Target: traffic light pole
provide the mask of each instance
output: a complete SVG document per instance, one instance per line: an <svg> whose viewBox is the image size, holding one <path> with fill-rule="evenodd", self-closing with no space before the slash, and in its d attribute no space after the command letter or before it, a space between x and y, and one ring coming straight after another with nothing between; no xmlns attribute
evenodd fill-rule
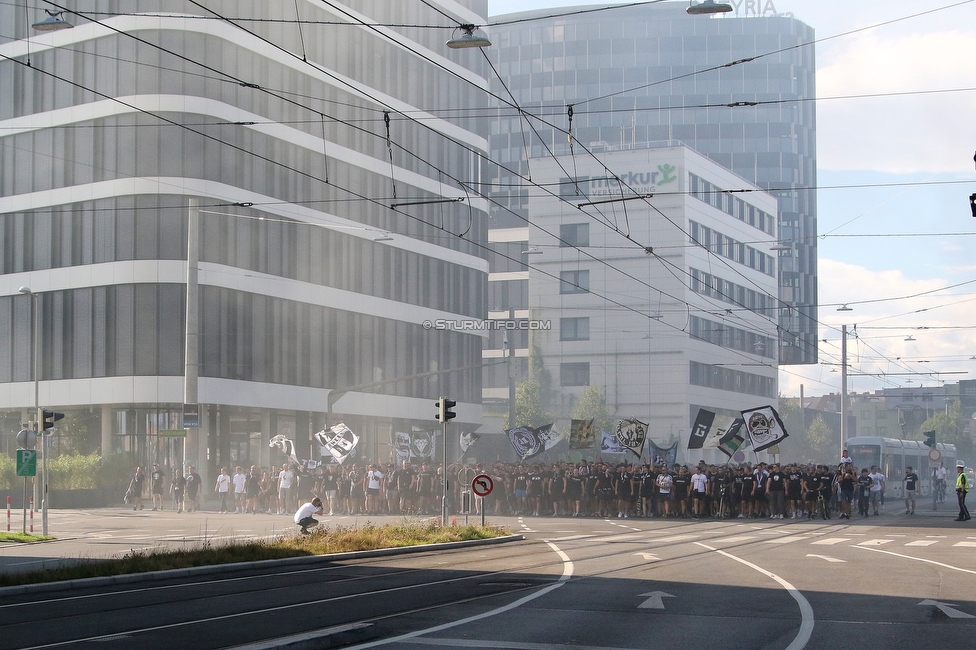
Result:
<svg viewBox="0 0 976 650"><path fill-rule="evenodd" d="M447 458L447 444L448 422L444 421L442 424L443 432L442 457L442 495L441 518L441 525L447 527L447 522L448 509L447 502L448 487Z"/></svg>
<svg viewBox="0 0 976 650"><path fill-rule="evenodd" d="M38 316L37 302L38 294L32 292L32 315L34 323L34 331L33 360L35 420L34 427L40 447L41 463L41 493L42 531L43 536L48 536L48 492L46 443L43 426L44 419L39 400L39 381L41 358L40 352L41 334L40 320Z"/></svg>

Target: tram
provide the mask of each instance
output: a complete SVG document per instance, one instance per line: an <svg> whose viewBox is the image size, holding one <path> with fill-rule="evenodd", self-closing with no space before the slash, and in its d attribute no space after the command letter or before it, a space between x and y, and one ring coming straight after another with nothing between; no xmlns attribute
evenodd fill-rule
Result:
<svg viewBox="0 0 976 650"><path fill-rule="evenodd" d="M942 465L947 471L947 481L954 486L957 458L955 445L949 444L937 443L935 449L931 449L918 440L907 440L865 436L849 437L846 447L855 466L859 469L877 466L886 477L886 498L903 499L903 479L906 467L911 467L920 479L920 488L918 496L931 496L935 470Z"/></svg>

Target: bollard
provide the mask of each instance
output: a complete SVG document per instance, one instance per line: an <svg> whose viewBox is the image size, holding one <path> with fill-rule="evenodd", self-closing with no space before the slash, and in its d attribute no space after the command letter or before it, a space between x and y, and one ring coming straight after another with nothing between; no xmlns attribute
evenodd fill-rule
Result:
<svg viewBox="0 0 976 650"><path fill-rule="evenodd" d="M33 533L33 526L34 506L34 499L32 495L30 498L30 533Z"/></svg>
<svg viewBox="0 0 976 650"><path fill-rule="evenodd" d="M6 497L7 513L7 532L11 532L11 498L9 495Z"/></svg>

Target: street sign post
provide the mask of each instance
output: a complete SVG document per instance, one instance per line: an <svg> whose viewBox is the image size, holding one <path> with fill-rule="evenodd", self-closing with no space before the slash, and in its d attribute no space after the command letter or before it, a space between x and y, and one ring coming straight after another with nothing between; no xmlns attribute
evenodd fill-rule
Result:
<svg viewBox="0 0 976 650"><path fill-rule="evenodd" d="M482 527L485 528L485 514L487 507L485 499L493 490L493 481L491 477L485 474L478 474L473 480L471 486L473 492L478 496L482 498L481 510L482 518Z"/></svg>
<svg viewBox="0 0 976 650"><path fill-rule="evenodd" d="M17 449L16 466L17 476L28 477L32 477L36 476L36 469L37 451L30 449Z"/></svg>

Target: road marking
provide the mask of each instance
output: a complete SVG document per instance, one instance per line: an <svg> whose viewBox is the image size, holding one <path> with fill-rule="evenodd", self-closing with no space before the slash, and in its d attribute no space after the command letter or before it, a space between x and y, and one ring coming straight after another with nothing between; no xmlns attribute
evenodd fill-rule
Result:
<svg viewBox="0 0 976 650"><path fill-rule="evenodd" d="M609 543L616 542L623 542L636 540L642 536L634 533L625 533L606 537L595 537L586 541L593 542Z"/></svg>
<svg viewBox="0 0 976 650"><path fill-rule="evenodd" d="M950 618L976 618L976 616L971 615L961 611L954 609L955 605L940 602L932 600L924 600L918 604L921 606L933 606L939 609Z"/></svg>
<svg viewBox="0 0 976 650"><path fill-rule="evenodd" d="M809 537L803 536L789 536L781 538L768 540L763 543L772 544L783 544L810 539Z"/></svg>
<svg viewBox="0 0 976 650"><path fill-rule="evenodd" d="M954 547L976 547L976 542L962 541L953 544Z"/></svg>
<svg viewBox="0 0 976 650"><path fill-rule="evenodd" d="M938 543L938 540L917 540L912 542L905 544L905 546L912 547L926 547Z"/></svg>
<svg viewBox="0 0 976 650"><path fill-rule="evenodd" d="M654 542L673 542L684 541L688 540L695 539L701 536L697 534L691 534L689 535L678 535L670 537L652 539L647 541Z"/></svg>
<svg viewBox="0 0 976 650"><path fill-rule="evenodd" d="M637 552L632 555L641 556L646 560L653 561L657 561L661 559L654 554L643 552Z"/></svg>
<svg viewBox="0 0 976 650"><path fill-rule="evenodd" d="M595 537L595 535L582 534L580 535L575 535L557 538L553 538L552 542L553 541L570 541L588 538Z"/></svg>
<svg viewBox="0 0 976 650"><path fill-rule="evenodd" d="M536 599L564 585L573 575L575 568L573 563L567 555L554 544L548 540L543 540L560 558L563 563L563 572L558 581L511 603L489 611L455 621L393 637L365 643L349 647L347 650L360 650L395 643L408 642L412 639L491 617L517 608L526 603Z"/></svg>
<svg viewBox="0 0 976 650"><path fill-rule="evenodd" d="M638 594L639 597L649 597L637 607L640 608L665 610L663 599L665 597L674 597L673 595L660 591Z"/></svg>
<svg viewBox="0 0 976 650"><path fill-rule="evenodd" d="M800 591L784 579L752 563L733 555L700 542L695 542L695 544L722 555L747 566L772 579L785 588L797 603L801 614L801 622L799 631L793 641L787 646L786 650L801 650L807 646L813 630L815 621L813 610L810 604Z"/></svg>
<svg viewBox="0 0 976 650"><path fill-rule="evenodd" d="M832 545L843 542L850 541L850 538L827 538L816 541L810 543L813 545Z"/></svg>
<svg viewBox="0 0 976 650"><path fill-rule="evenodd" d="M872 540L867 540L858 544L860 546L879 546L888 543L892 542L895 540L887 539L874 539Z"/></svg>
<svg viewBox="0 0 976 650"><path fill-rule="evenodd" d="M859 548L863 550L867 550L879 553L887 554L905 559L927 563L962 572L974 575L976 575L976 571L962 568L935 561L902 554L881 549L877 549L865 546L856 545L851 548Z"/></svg>
<svg viewBox="0 0 976 650"><path fill-rule="evenodd" d="M755 539L755 536L731 536L733 537L721 538L723 539L712 540L713 543L733 543L742 542L750 540Z"/></svg>
<svg viewBox="0 0 976 650"><path fill-rule="evenodd" d="M822 555L809 554L805 557L810 557L822 559L831 563L846 563L846 561L844 560Z"/></svg>

